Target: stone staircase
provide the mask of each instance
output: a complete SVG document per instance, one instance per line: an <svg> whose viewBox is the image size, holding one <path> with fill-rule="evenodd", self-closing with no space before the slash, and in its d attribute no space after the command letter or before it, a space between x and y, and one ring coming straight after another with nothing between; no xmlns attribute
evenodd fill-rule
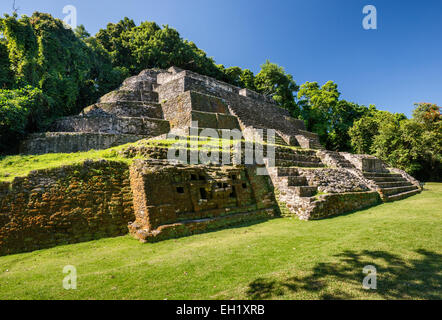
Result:
<svg viewBox="0 0 442 320"><path fill-rule="evenodd" d="M317 191L317 187L308 185L307 178L301 175L296 167L266 167L275 189L275 194L278 202L282 204L283 203L289 212L282 212L282 214L298 214L303 211L305 207L309 205L313 201Z"/></svg>
<svg viewBox="0 0 442 320"><path fill-rule="evenodd" d="M296 149L287 148L279 147L275 147L275 157L274 166L279 167L295 167L316 168L320 168L325 167L321 160L316 154L316 152L312 150ZM269 164L269 158L264 160ZM265 151L264 156L267 157L267 153Z"/></svg>
<svg viewBox="0 0 442 320"><path fill-rule="evenodd" d="M259 140L258 141L262 140L263 142L267 143L268 141L269 132L267 132L271 129L261 128L255 128L255 131L257 136ZM288 145L284 139L275 131L273 129L274 135L274 144L278 145L287 146L289 146Z"/></svg>
<svg viewBox="0 0 442 320"><path fill-rule="evenodd" d="M330 167L335 168L344 168L353 169L355 168L353 164L349 161L342 155L339 152L326 150L322 150L317 153L321 160L325 163Z"/></svg>
<svg viewBox="0 0 442 320"><path fill-rule="evenodd" d="M314 133L303 130L298 130L298 134L295 136L299 144L302 148L315 149L321 150L325 148L320 144L318 135Z"/></svg>
<svg viewBox="0 0 442 320"><path fill-rule="evenodd" d="M298 169L294 167L275 167L273 168L268 168L269 173L273 178L277 178L280 192L284 190L287 195L291 194L300 197L310 197L314 196L317 192L317 187L308 185L306 177L300 175Z"/></svg>
<svg viewBox="0 0 442 320"><path fill-rule="evenodd" d="M392 201L403 199L416 194L421 191L419 187L413 184L402 176L401 174L395 173L385 173L363 172L364 177L368 179L373 181L379 189L379 192L383 201L387 202Z"/></svg>
<svg viewBox="0 0 442 320"><path fill-rule="evenodd" d="M268 172L273 184L278 191L278 201L284 202L291 213L297 214L312 202L318 190L316 186L309 185L306 177L300 174L299 168L308 167L320 168L324 166L321 161L316 155L316 152L312 150L296 150L280 147L275 148L275 163L271 165L268 158L264 159Z"/></svg>

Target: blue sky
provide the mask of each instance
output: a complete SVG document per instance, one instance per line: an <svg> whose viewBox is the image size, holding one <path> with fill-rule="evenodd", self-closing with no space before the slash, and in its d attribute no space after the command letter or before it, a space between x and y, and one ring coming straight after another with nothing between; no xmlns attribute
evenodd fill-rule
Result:
<svg viewBox="0 0 442 320"><path fill-rule="evenodd" d="M193 41L218 63L250 69L256 73L266 59L283 66L288 73L292 74L299 85L307 81L316 81L322 84L331 79L338 84L342 98L361 104L374 104L380 109L404 113L410 117L414 102L432 102L442 106L442 1L368 0L289 0L285 1L207 0L134 0L116 1L94 0L16 0L16 6L20 8L18 13L31 15L33 11L47 12L58 18L64 18L62 10L65 5L74 5L77 9L78 24L83 24L90 33L94 34L109 22L116 22L125 16L133 19L137 24L142 21L154 21L160 24L168 24L178 30L182 37ZM377 8L377 30L363 30L362 25L362 7L371 4ZM1 0L0 12L11 13L12 0Z"/></svg>

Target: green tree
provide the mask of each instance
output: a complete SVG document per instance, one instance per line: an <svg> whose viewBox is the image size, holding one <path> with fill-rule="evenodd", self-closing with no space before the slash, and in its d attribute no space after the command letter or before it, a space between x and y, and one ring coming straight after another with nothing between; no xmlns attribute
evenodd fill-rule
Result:
<svg viewBox="0 0 442 320"><path fill-rule="evenodd" d="M79 38L83 40L84 40L90 37L91 36L89 32L88 33L84 26L85 25L78 25L74 30L75 35Z"/></svg>
<svg viewBox="0 0 442 320"><path fill-rule="evenodd" d="M255 77L252 71L248 69L244 69L241 75L240 76L240 82L244 88L247 88L251 90L257 91L257 89L255 85Z"/></svg>
<svg viewBox="0 0 442 320"><path fill-rule="evenodd" d="M402 114L395 114L385 111L378 111L372 105L367 114L355 122L349 133L354 151L358 153L367 153L375 155L386 162L391 166L400 168L417 177L418 179L440 181L442 174L442 170L441 166L442 160L441 152L442 148L442 129L440 117L436 112L440 110L430 104L423 106L420 104L416 104L412 119L408 119Z"/></svg>
<svg viewBox="0 0 442 320"><path fill-rule="evenodd" d="M11 67L9 57L6 40L4 39L0 39L0 89L4 89L9 88L13 85L14 81L14 75L11 69Z"/></svg>
<svg viewBox="0 0 442 320"><path fill-rule="evenodd" d="M12 16L6 15L0 21L0 33L5 37L11 69L13 71L16 81L21 85L31 84L32 85L37 85L40 78L38 71L38 40L34 32L33 25L33 20L26 16L24 16L18 20L16 15Z"/></svg>
<svg viewBox="0 0 442 320"><path fill-rule="evenodd" d="M222 65L218 65L218 68L223 72L225 76L222 80L236 86L243 88L247 88L251 90L257 91L255 84L255 77L252 71L248 69L242 69L236 66L232 67L226 68Z"/></svg>
<svg viewBox="0 0 442 320"><path fill-rule="evenodd" d="M49 104L48 98L44 95L40 89L27 86L20 89L0 89L0 149L9 153L17 152L18 140L23 138L25 133L29 130L29 127L35 127L41 120L41 118Z"/></svg>
<svg viewBox="0 0 442 320"><path fill-rule="evenodd" d="M321 142L327 144L328 135L332 127L332 114L338 102L340 94L335 83L331 81L326 82L321 88L317 82L307 82L301 85L298 94L298 104L301 109L301 118L306 121L307 130L312 131L318 134Z"/></svg>
<svg viewBox="0 0 442 320"><path fill-rule="evenodd" d="M294 92L298 91L299 88L291 75L286 73L284 69L276 64L267 60L261 67L260 71L255 78L255 86L258 92L270 96L282 107L290 111L294 117L298 117L300 113L299 108L294 99Z"/></svg>
<svg viewBox="0 0 442 320"><path fill-rule="evenodd" d="M356 120L360 119L363 115L368 113L368 108L343 100L339 100L334 107L330 116L330 129L327 138L326 146L328 149L340 151L352 151L351 140L349 130L353 125Z"/></svg>
<svg viewBox="0 0 442 320"><path fill-rule="evenodd" d="M387 128L398 128L400 121L406 119L405 114L393 114L387 111L377 110L374 105L370 105L370 107L364 112L362 117L357 120L355 120L353 126L349 129L348 133L350 137L350 142L354 152L364 154L372 154L377 152L373 149L373 145L375 138L379 135L381 124L387 133Z"/></svg>
<svg viewBox="0 0 442 320"><path fill-rule="evenodd" d="M423 124L428 128L430 128L442 120L441 114L440 111L440 107L435 104L429 103L415 103L415 108L413 112L413 119Z"/></svg>
<svg viewBox="0 0 442 320"><path fill-rule="evenodd" d="M34 103L17 102L15 95L9 93L4 95L3 107L10 120L14 114L15 119L27 119L23 125L24 131L42 130L57 117L75 114L102 95L117 87L128 73L123 69L113 67L108 52L92 38L87 36L87 31L82 27L77 28L76 33L64 27L63 22L47 14L35 12L31 17L12 15L0 19L0 70L1 88L19 90L30 87L40 90L41 94L45 99L45 103L40 107ZM19 126L3 124L3 136L7 136L6 132L19 135L22 129L16 130ZM4 99L14 99L10 103ZM26 104L26 108L20 106ZM22 118L18 117L21 113Z"/></svg>
<svg viewBox="0 0 442 320"><path fill-rule="evenodd" d="M105 29L100 29L95 37L98 42L110 56L112 65L125 68L131 72L133 72L135 68L135 63L128 45L129 38L127 34L136 26L133 20L126 17L124 19L115 24L110 22Z"/></svg>
<svg viewBox="0 0 442 320"><path fill-rule="evenodd" d="M350 137L350 141L354 152L361 154L370 154L373 143L374 138L378 132L379 125L377 120L371 116L365 116L354 122L353 126L349 129L348 133Z"/></svg>
<svg viewBox="0 0 442 320"><path fill-rule="evenodd" d="M220 79L227 77L215 63L213 59L208 57L205 52L197 47L193 42L182 39L178 31L166 25L161 28L154 22L142 22L138 27L131 19L125 18L116 24L108 24L107 29L101 29L95 37L97 41L109 54L114 67L124 68L132 74L137 73L144 69L151 68L157 68L166 69L171 66L175 66Z"/></svg>

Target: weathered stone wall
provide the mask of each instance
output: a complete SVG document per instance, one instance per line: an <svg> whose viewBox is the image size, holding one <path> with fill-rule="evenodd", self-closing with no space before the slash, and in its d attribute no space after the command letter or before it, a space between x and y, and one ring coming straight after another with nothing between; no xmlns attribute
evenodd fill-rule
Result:
<svg viewBox="0 0 442 320"><path fill-rule="evenodd" d="M342 157L343 156L350 162L359 170L365 172L388 172L387 168L383 161L379 159L374 156L365 154L359 154L341 153Z"/></svg>
<svg viewBox="0 0 442 320"><path fill-rule="evenodd" d="M129 134L155 136L169 132L170 128L169 122L161 119L157 119L136 117L117 117L109 115L105 116L89 115L91 116L75 116L67 117L57 120L53 126L52 130L56 132L89 132L102 133Z"/></svg>
<svg viewBox="0 0 442 320"><path fill-rule="evenodd" d="M161 105L158 103L153 103L134 101L127 101L123 102L119 101L117 102L97 103L83 109L81 115L94 115L103 116L112 115L122 117L145 117L149 118L162 119L163 115Z"/></svg>
<svg viewBox="0 0 442 320"><path fill-rule="evenodd" d="M159 93L159 101L163 103L186 91L193 91L223 99L235 116L239 118L240 123L243 130L247 127L264 128L271 128L276 130L283 136L295 136L299 130L305 130L305 126L303 121L292 118L287 110L278 107L272 99L249 90L244 90L205 76L200 75L187 71L183 71L176 73L166 73L158 75L158 85L155 90Z"/></svg>
<svg viewBox="0 0 442 320"><path fill-rule="evenodd" d="M308 169L288 167L280 167L276 168L267 168L275 189L275 194L280 208L284 215L295 215L304 220L316 219L344 213L374 205L380 202L379 193L370 189L366 184L364 180L346 169ZM309 188L303 187L306 181L313 188L317 188L320 193L326 193L313 195L308 192ZM305 188L305 194L301 191Z"/></svg>
<svg viewBox="0 0 442 320"><path fill-rule="evenodd" d="M251 221L274 216L275 203L273 194L267 176L259 176L255 174L255 167L225 167L169 165L165 163L156 163L148 161L136 160L130 168L131 176L131 186L134 193L134 205L136 220L130 227L131 233L142 241L154 241L206 231L213 228L234 224L245 221Z"/></svg>
<svg viewBox="0 0 442 320"><path fill-rule="evenodd" d="M303 121L291 118L288 111L279 107L276 105L265 100L260 100L245 96L240 95L236 92L224 90L214 90L205 86L205 83L197 79L191 78L185 78L184 83L184 90L191 90L213 95L218 97L224 99L234 113L239 119L243 123L244 127L271 128L288 135L295 135L299 129L306 129Z"/></svg>
<svg viewBox="0 0 442 320"><path fill-rule="evenodd" d="M65 132L50 132L46 133L39 133L30 135L26 140L22 141L20 148L20 153L25 154L65 153L70 153L74 152L87 151L93 149L97 150L110 148L116 146L139 140L147 137L148 136L120 134L100 133Z"/></svg>
<svg viewBox="0 0 442 320"><path fill-rule="evenodd" d="M379 193L375 191L369 191L367 192L356 192L342 193L328 194L319 196L319 200L315 200L311 199L309 203L302 207L298 214L299 218L303 220L311 220L323 218L335 215L365 208L375 205L381 202Z"/></svg>
<svg viewBox="0 0 442 320"><path fill-rule="evenodd" d="M170 125L173 129L180 128L193 127L192 122L198 122L198 127L203 128L226 129L239 129L239 124L237 118L229 114L228 107L221 99L191 91L187 91L169 99L162 104L163 110L164 118L169 121Z"/></svg>
<svg viewBox="0 0 442 320"><path fill-rule="evenodd" d="M129 170L126 163L103 161L86 161L81 164L31 172L28 176L14 179L12 183L0 183L0 255L29 251L51 247L57 245L91 240L103 237L116 236L126 234L128 222L134 220L132 196L129 179Z"/></svg>
<svg viewBox="0 0 442 320"><path fill-rule="evenodd" d="M169 132L170 128L169 122L163 119L162 108L158 101L158 93L153 91L158 73L165 72L161 70L144 70L139 75L126 79L119 88L101 97L97 103L85 108L79 115L61 118L55 121L49 130L59 134L41 134L28 137L22 148L23 153L69 152L86 151L92 149L98 149L107 148L115 145L134 141L135 137L153 137ZM77 135L71 133L83 133Z"/></svg>
<svg viewBox="0 0 442 320"><path fill-rule="evenodd" d="M158 82L158 85L154 87L154 89L159 95L159 102L162 103L171 98L172 98L185 91L184 86L184 79L182 76L181 78L177 78L169 81L166 83L162 83ZM159 74L158 77L162 76L164 74Z"/></svg>

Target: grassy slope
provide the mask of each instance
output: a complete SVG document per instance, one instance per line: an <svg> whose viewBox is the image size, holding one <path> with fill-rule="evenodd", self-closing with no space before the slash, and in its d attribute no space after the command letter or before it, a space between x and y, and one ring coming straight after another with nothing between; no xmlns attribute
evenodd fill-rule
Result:
<svg viewBox="0 0 442 320"><path fill-rule="evenodd" d="M96 160L101 159L125 161L129 160L121 157L111 150L92 150L87 152L67 153L52 153L41 155L17 155L0 157L0 181L12 181L14 177L26 176L30 171L44 169L48 169L65 165L69 165L81 162L87 159Z"/></svg>
<svg viewBox="0 0 442 320"><path fill-rule="evenodd" d="M137 142L122 145L104 150L93 150L85 152L69 153L52 153L40 155L26 155L0 156L0 181L11 181L16 177L26 176L30 171L35 170L52 168L65 165L69 165L81 162L87 159L94 160L102 159L129 162L132 161L120 155L118 152L130 146L137 146L142 145L149 146L170 147L177 143L185 144L184 149L205 151L212 150L222 152L224 144L230 146L240 142L237 140L231 140L199 137L198 142L187 140L176 140L172 139L156 140L141 140ZM288 149L299 149L298 147L288 146L279 146Z"/></svg>
<svg viewBox="0 0 442 320"><path fill-rule="evenodd" d="M387 298L442 298L442 247L442 212L440 204L442 197L442 184L427 184L427 191L402 201L385 204L354 213L318 221L304 222L289 218L277 219L257 224L152 244L142 244L127 236L53 248L24 254L0 257L0 299L150 299L189 299L274 298L278 299L321 298L366 298L370 299ZM376 265L378 274L377 290L368 291L361 289L362 269L367 264ZM63 267L68 264L76 266L78 273L78 289L69 291L62 289Z"/></svg>

